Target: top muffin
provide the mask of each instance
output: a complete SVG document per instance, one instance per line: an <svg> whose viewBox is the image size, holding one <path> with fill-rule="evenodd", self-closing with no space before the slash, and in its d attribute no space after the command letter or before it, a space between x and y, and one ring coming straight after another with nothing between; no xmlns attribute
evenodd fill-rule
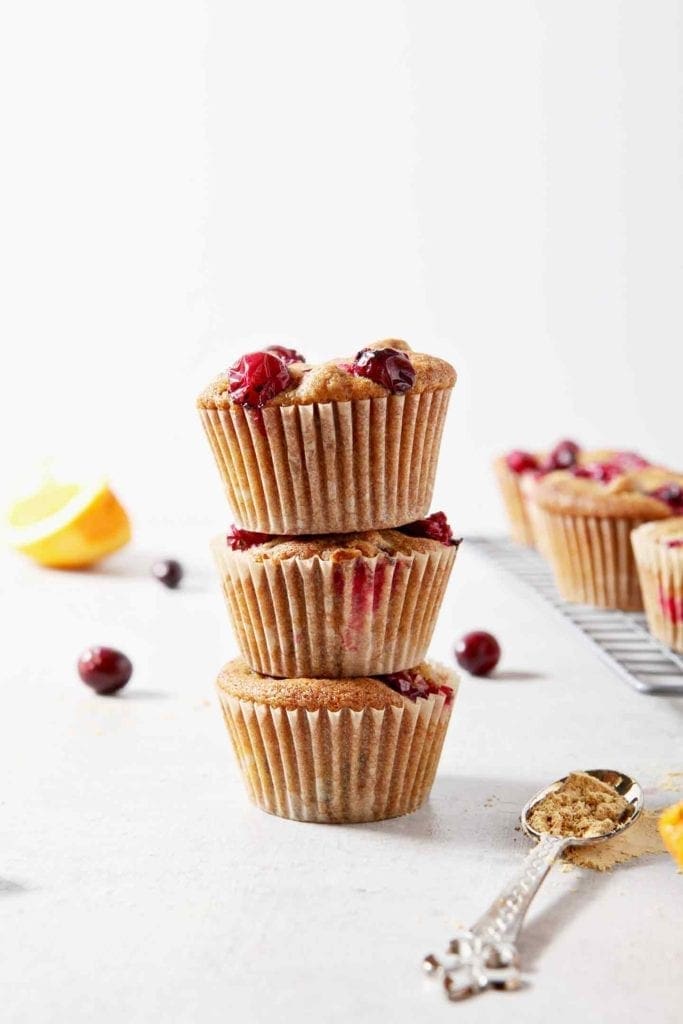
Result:
<svg viewBox="0 0 683 1024"><path fill-rule="evenodd" d="M421 393L454 386L457 374L450 364L437 357L412 351L405 341L388 339L363 348L354 358L335 359L319 364L308 364L297 351L280 346L243 356L213 381L198 397L199 408L223 408L236 404L254 407L301 405L382 397L391 394Z"/></svg>
<svg viewBox="0 0 683 1024"><path fill-rule="evenodd" d="M297 351L278 346L243 355L198 397L199 413L238 525L257 532L290 535L357 532L390 528L423 519L429 513L443 428L456 373L449 363L436 357L412 352L404 341L386 340L360 350L355 356L310 366Z"/></svg>

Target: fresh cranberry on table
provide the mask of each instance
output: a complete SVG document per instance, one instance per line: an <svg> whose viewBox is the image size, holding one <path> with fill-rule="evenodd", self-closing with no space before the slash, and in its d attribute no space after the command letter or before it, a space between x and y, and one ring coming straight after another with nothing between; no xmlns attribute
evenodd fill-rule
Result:
<svg viewBox="0 0 683 1024"><path fill-rule="evenodd" d="M683 488L675 482L671 482L660 487L650 492L649 495L669 505L672 510L676 510L683 509Z"/></svg>
<svg viewBox="0 0 683 1024"><path fill-rule="evenodd" d="M458 664L467 671L474 675L481 676L488 675L498 664L501 654L501 649L496 639L491 633L484 631L473 631L463 636L456 646L455 653Z"/></svg>
<svg viewBox="0 0 683 1024"><path fill-rule="evenodd" d="M270 534L246 530L233 525L226 537L229 547L233 550L238 550L243 551L255 546L266 542L272 538Z"/></svg>
<svg viewBox="0 0 683 1024"><path fill-rule="evenodd" d="M126 655L116 649L100 646L93 646L86 649L79 658L77 667L80 677L84 683L101 695L111 695L126 685L132 675L133 667L131 662Z"/></svg>
<svg viewBox="0 0 683 1024"><path fill-rule="evenodd" d="M548 467L555 470L568 469L576 464L578 455L580 450L579 445L570 440L562 440L551 450L548 460Z"/></svg>
<svg viewBox="0 0 683 1024"><path fill-rule="evenodd" d="M287 364L299 362L304 364L306 361L305 357L295 350L284 346L277 345L273 345L267 347L264 351L276 354Z"/></svg>
<svg viewBox="0 0 683 1024"><path fill-rule="evenodd" d="M414 701L418 698L426 699L432 694L443 694L448 705L452 700L453 692L451 687L444 685L439 686L424 678L422 674L415 670L403 670L405 671L384 675L379 677L384 683L397 692Z"/></svg>
<svg viewBox="0 0 683 1024"><path fill-rule="evenodd" d="M438 541L447 546L460 544L458 540L454 540L453 533L444 512L435 512L425 519L416 521L399 527L400 531L410 536L421 537Z"/></svg>
<svg viewBox="0 0 683 1024"><path fill-rule="evenodd" d="M230 395L236 404L259 408L291 385L292 380L287 363L280 355L265 350L244 355L229 368L228 373Z"/></svg>
<svg viewBox="0 0 683 1024"><path fill-rule="evenodd" d="M153 563L151 571L153 576L169 589L176 589L178 586L183 576L183 570L181 565L177 560L171 559L167 559Z"/></svg>
<svg viewBox="0 0 683 1024"><path fill-rule="evenodd" d="M507 454L506 461L508 468L514 473L519 475L526 472L538 469L538 459L532 454L522 450L513 450Z"/></svg>
<svg viewBox="0 0 683 1024"><path fill-rule="evenodd" d="M364 349L359 352L349 370L352 374L367 378L384 387L395 394L404 394L412 388L415 380L415 371L407 352L390 348L380 349Z"/></svg>

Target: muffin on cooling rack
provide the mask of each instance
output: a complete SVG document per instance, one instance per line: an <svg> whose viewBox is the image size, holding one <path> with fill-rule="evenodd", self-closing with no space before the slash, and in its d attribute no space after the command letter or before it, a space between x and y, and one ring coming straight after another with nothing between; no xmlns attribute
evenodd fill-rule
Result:
<svg viewBox="0 0 683 1024"><path fill-rule="evenodd" d="M609 463L624 472L647 467L649 462L636 453L611 449L597 450L582 449L575 441L561 440L549 452L532 452L516 449L498 457L494 462L494 470L507 515L511 536L517 542L526 546L536 547L542 554L546 554L542 518L539 514L534 500L537 487L542 479L550 473L564 472L570 473L577 467Z"/></svg>
<svg viewBox="0 0 683 1024"><path fill-rule="evenodd" d="M551 473L540 482L534 498L541 514L548 555L560 593L566 600L622 610L642 610L643 602L631 540L631 532L645 522L670 518L683 511L683 476L661 468L649 467L625 473L618 466L610 462L576 467L572 473Z"/></svg>
<svg viewBox="0 0 683 1024"><path fill-rule="evenodd" d="M646 523L633 531L631 536L649 628L653 635L678 653L683 653L683 516Z"/></svg>

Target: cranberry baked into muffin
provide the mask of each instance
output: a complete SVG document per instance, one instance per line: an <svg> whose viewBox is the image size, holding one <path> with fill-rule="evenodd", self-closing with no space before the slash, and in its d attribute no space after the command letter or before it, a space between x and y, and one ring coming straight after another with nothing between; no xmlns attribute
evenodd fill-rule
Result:
<svg viewBox="0 0 683 1024"><path fill-rule="evenodd" d="M255 671L280 677L350 677L390 673L424 661L458 547L444 513L435 513L426 519L400 528L351 534L292 537L273 537L233 528L228 536L217 538L212 545L236 635L244 659Z"/></svg>
<svg viewBox="0 0 683 1024"><path fill-rule="evenodd" d="M275 679L255 673L239 660L228 663L217 678L217 689L225 719L250 799L263 810L287 818L321 823L375 821L412 812L424 803L432 786L458 685L455 674L437 665L424 664L405 672L379 677L328 679Z"/></svg>
<svg viewBox="0 0 683 1024"><path fill-rule="evenodd" d="M631 536L649 628L653 635L679 653L683 653L683 516L648 523L634 530ZM680 505L683 513L683 493L682 489Z"/></svg>
<svg viewBox="0 0 683 1024"><path fill-rule="evenodd" d="M550 451L533 453L517 449L500 456L494 462L494 469L507 515L511 534L515 541L526 546L536 547L545 555L541 516L537 514L534 499L538 482L550 473L565 471L569 474L578 466L610 463L625 472L643 468L650 463L635 452L612 450L584 450L574 441L565 439L557 443Z"/></svg>
<svg viewBox="0 0 683 1024"><path fill-rule="evenodd" d="M457 374L445 360L411 351L404 341L387 340L361 350L355 357L311 365L297 352L277 346L241 357L200 395L197 405L231 504L241 527L270 534L303 534L340 533L389 528L426 517L430 506L438 454L448 402Z"/></svg>
<svg viewBox="0 0 683 1024"><path fill-rule="evenodd" d="M576 467L571 473L552 473L543 479L536 490L535 499L541 516L548 554L560 592L567 600L623 610L642 610L643 603L631 541L631 532L645 522L670 518L683 508L683 476L658 467L649 467L625 473L613 462Z"/></svg>

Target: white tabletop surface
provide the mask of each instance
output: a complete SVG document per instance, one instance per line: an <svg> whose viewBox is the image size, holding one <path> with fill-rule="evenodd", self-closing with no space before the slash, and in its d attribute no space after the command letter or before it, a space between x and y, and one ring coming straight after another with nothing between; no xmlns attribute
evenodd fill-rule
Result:
<svg viewBox="0 0 683 1024"><path fill-rule="evenodd" d="M8 1022L128 1022L332 1022L499 1021L668 1022L681 1021L683 933L681 918L682 879L667 856L645 858L607 874L553 870L530 913L521 948L529 985L516 994L490 993L464 1004L451 1005L419 969L423 953L442 950L456 925L472 923L518 864L529 843L515 828L521 805L536 789L573 768L605 766L626 770L642 781L651 807L674 798L656 788L665 772L683 768L683 698L645 697L632 691L534 597L463 545L432 649L434 657L450 663L453 640L467 628L489 628L505 648L500 673L491 680L464 679L431 799L426 807L408 818L368 825L316 826L280 820L256 810L247 802L213 693L212 678L234 649L216 580L200 541L170 536L163 551L137 545L93 573L49 573L8 556L1 566L3 714L0 718L0 811L1 1019ZM84 645L100 642L123 648L136 664L133 679L121 697L99 699L78 681L74 663ZM186 586L168 592L147 574L153 556L171 553L188 565Z"/></svg>

